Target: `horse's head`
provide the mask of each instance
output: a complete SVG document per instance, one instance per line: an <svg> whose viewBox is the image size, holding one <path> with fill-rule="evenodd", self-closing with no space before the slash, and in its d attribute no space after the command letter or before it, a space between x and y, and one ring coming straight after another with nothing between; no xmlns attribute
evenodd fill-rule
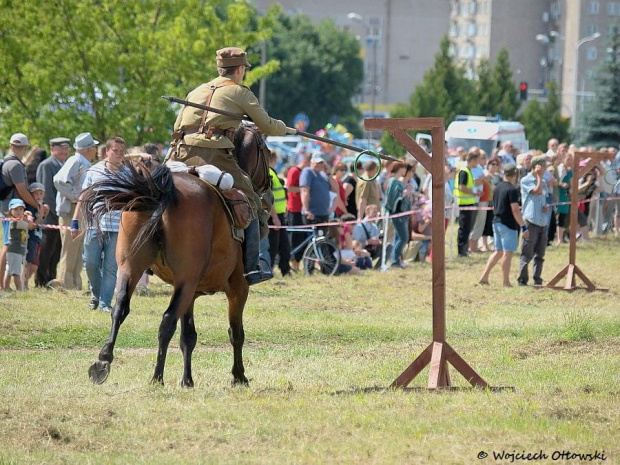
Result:
<svg viewBox="0 0 620 465"><path fill-rule="evenodd" d="M234 142L235 148L232 153L236 158L240 167L249 175L255 188L260 191L266 190L270 185L269 165L267 157L268 153L268 149L262 137L262 133L255 127L241 125L235 132Z"/></svg>

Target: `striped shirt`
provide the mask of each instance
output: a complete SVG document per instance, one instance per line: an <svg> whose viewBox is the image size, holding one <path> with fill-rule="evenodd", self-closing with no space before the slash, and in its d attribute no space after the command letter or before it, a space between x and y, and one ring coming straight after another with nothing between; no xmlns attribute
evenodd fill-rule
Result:
<svg viewBox="0 0 620 465"><path fill-rule="evenodd" d="M106 179L115 174L111 171L107 169L105 159L88 169L82 186L84 190L95 183ZM108 213L104 214L100 220L100 227L101 231L112 232L118 232L119 230L121 215L121 210L116 210ZM122 167L120 172L128 172L127 167Z"/></svg>
<svg viewBox="0 0 620 465"><path fill-rule="evenodd" d="M546 212L543 211L549 191L545 181L542 179L542 194L536 194L531 191L536 188L537 183L537 179L531 172L521 179L522 216L525 221L543 227L548 226L550 221L551 207L548 207Z"/></svg>

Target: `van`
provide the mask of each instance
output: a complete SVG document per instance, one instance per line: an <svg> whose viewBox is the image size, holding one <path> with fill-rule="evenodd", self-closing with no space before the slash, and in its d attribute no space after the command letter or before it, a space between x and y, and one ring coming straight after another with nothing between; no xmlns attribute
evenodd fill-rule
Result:
<svg viewBox="0 0 620 465"><path fill-rule="evenodd" d="M529 143L525 136L524 127L520 122L504 121L497 117L491 117L464 115L458 115L455 119L448 127L445 134L448 147L449 154L455 154L457 147L463 147L466 151L471 147L476 146L485 151L488 157L492 155L494 148L501 147L505 141L512 141L514 147L518 148L522 152L529 150Z"/></svg>
<svg viewBox="0 0 620 465"><path fill-rule="evenodd" d="M268 145L271 143L280 144L286 146L292 150L297 152L301 149L303 142L301 136L291 135L285 136L269 136L265 139Z"/></svg>

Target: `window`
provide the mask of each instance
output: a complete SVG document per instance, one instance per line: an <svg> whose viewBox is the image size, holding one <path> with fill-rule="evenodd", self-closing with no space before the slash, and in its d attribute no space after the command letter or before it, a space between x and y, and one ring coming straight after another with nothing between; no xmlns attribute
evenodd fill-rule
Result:
<svg viewBox="0 0 620 465"><path fill-rule="evenodd" d="M593 70L587 70L586 75L587 79L592 79L596 77L596 72Z"/></svg>
<svg viewBox="0 0 620 465"><path fill-rule="evenodd" d="M595 15L599 14L599 2L597 1L591 1L589 4L588 11L590 15Z"/></svg>
<svg viewBox="0 0 620 465"><path fill-rule="evenodd" d="M551 9L550 7L551 12L551 16L554 20L558 20L561 16L561 2L557 1L556 1L551 4Z"/></svg>
<svg viewBox="0 0 620 465"><path fill-rule="evenodd" d="M468 37L472 37L476 35L477 30L477 26L476 23L469 23L467 29L467 33Z"/></svg>
<svg viewBox="0 0 620 465"><path fill-rule="evenodd" d="M598 28L597 25L590 24L592 25L588 25L587 29L588 31L588 35L592 35L597 32L598 32Z"/></svg>
<svg viewBox="0 0 620 465"><path fill-rule="evenodd" d="M456 22L452 22L450 28L450 37L454 38L458 37L459 29L458 25Z"/></svg>
<svg viewBox="0 0 620 465"><path fill-rule="evenodd" d="M478 24L478 35L481 36L487 36L488 34L489 29L488 28L488 23L480 23L482 24Z"/></svg>
<svg viewBox="0 0 620 465"><path fill-rule="evenodd" d="M596 60L597 56L597 48L595 47L588 47L586 53L586 58L591 61Z"/></svg>
<svg viewBox="0 0 620 465"><path fill-rule="evenodd" d="M477 2L475 1L470 1L468 5L469 14L471 15L475 15L477 11Z"/></svg>
<svg viewBox="0 0 620 465"><path fill-rule="evenodd" d="M481 0L477 3L479 3L479 7L478 10L480 14L488 14L488 0Z"/></svg>
<svg viewBox="0 0 620 465"><path fill-rule="evenodd" d="M620 2L611 2L607 4L606 9L608 15L611 16L619 16L620 14Z"/></svg>

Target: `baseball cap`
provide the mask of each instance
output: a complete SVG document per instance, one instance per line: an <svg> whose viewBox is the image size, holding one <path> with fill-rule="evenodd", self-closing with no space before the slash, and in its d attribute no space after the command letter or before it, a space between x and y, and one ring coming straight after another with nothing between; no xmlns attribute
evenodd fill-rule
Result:
<svg viewBox="0 0 620 465"><path fill-rule="evenodd" d="M25 208L25 204L23 200L18 198L15 198L10 200L8 207L9 210L19 207L21 207Z"/></svg>
<svg viewBox="0 0 620 465"><path fill-rule="evenodd" d="M29 185L28 189L31 193L38 190L45 192L45 188L43 184L38 182L34 182Z"/></svg>
<svg viewBox="0 0 620 465"><path fill-rule="evenodd" d="M27 146L29 145L29 141L26 135L22 133L16 133L11 136L10 140L10 144L16 146Z"/></svg>
<svg viewBox="0 0 620 465"><path fill-rule="evenodd" d="M319 152L315 152L312 154L311 163L320 163L325 162L325 161L322 154Z"/></svg>
<svg viewBox="0 0 620 465"><path fill-rule="evenodd" d="M516 165L512 163L509 163L504 166L504 175L507 176L512 176L516 174L517 173L517 169Z"/></svg>

